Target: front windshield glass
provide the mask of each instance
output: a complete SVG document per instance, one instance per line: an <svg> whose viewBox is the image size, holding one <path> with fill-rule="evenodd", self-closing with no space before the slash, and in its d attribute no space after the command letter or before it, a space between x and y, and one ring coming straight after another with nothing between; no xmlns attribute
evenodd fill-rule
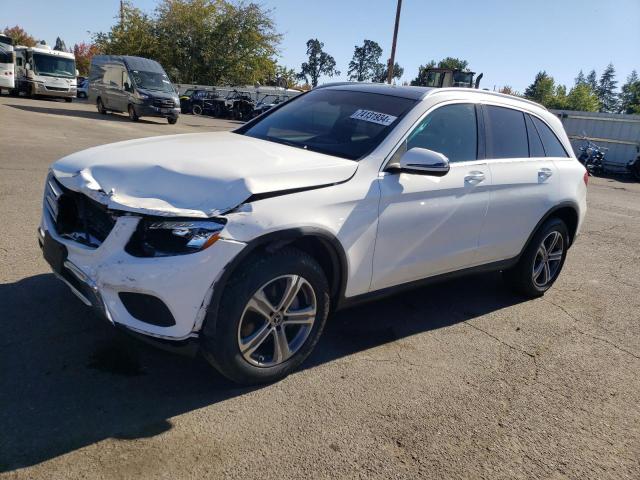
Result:
<svg viewBox="0 0 640 480"><path fill-rule="evenodd" d="M34 69L35 73L39 75L75 78L75 61L72 59L51 55L47 55L38 53L34 53L33 56Z"/></svg>
<svg viewBox="0 0 640 480"><path fill-rule="evenodd" d="M374 149L388 134L401 117L417 103L410 99L380 94L341 90L318 89L300 96L269 114L255 123L245 128L241 128L236 132L248 136L353 160L359 159Z"/></svg>
<svg viewBox="0 0 640 480"><path fill-rule="evenodd" d="M175 93L172 85L166 74L162 73L135 70L130 73L136 86L141 89L159 91L170 93Z"/></svg>

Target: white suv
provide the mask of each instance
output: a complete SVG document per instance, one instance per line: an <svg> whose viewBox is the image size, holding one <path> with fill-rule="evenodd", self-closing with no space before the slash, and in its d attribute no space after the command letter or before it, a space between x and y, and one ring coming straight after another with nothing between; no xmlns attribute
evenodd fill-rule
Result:
<svg viewBox="0 0 640 480"><path fill-rule="evenodd" d="M276 107L233 132L165 136L96 147L66 157L53 164L45 188L43 219L38 233L46 260L82 301L98 309L112 324L176 345L195 341L214 366L232 380L243 383L269 382L290 373L307 357L317 343L330 311L403 288L468 272L502 269L509 284L528 297L542 295L556 280L585 215L587 174L576 159L560 121L539 105L515 97L470 89L399 87L371 84L334 84L312 90Z"/></svg>

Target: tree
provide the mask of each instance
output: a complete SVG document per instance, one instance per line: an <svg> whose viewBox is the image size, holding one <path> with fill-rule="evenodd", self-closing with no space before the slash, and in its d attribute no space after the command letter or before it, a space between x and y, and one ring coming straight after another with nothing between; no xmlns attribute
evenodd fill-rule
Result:
<svg viewBox="0 0 640 480"><path fill-rule="evenodd" d="M336 63L334 58L323 50L324 44L317 39L311 39L306 42L308 61L301 64L301 71L299 74L299 78L311 83L312 87L316 87L319 79L321 75L325 75L331 77L335 75L340 75L339 71L335 69Z"/></svg>
<svg viewBox="0 0 640 480"><path fill-rule="evenodd" d="M597 96L593 91L588 83L584 82L577 83L570 91L566 100L566 107L568 110L587 111L593 112L598 111L600 105Z"/></svg>
<svg viewBox="0 0 640 480"><path fill-rule="evenodd" d="M65 42L59 37L57 37L56 40L54 48L54 50L59 51L67 52L67 50Z"/></svg>
<svg viewBox="0 0 640 480"><path fill-rule="evenodd" d="M13 41L15 45L19 45L29 47L34 47L37 42L35 38L30 35L23 29L17 25L13 27L6 27L3 32L6 35L10 37Z"/></svg>
<svg viewBox="0 0 640 480"><path fill-rule="evenodd" d="M432 60L425 65L420 65L418 71L417 77L410 82L410 85L415 86L422 86L426 85L427 81L427 70L435 67L436 65L435 61Z"/></svg>
<svg viewBox="0 0 640 480"><path fill-rule="evenodd" d="M545 106L547 106L551 104L556 93L555 83L553 77L549 76L545 71L540 71L536 76L534 82L525 89L524 96L529 99L537 102Z"/></svg>
<svg viewBox="0 0 640 480"><path fill-rule="evenodd" d="M613 112L617 110L618 98L615 90L618 82L615 79L615 70L613 64L610 63L602 74L599 81L596 91L600 104L600 111L605 112Z"/></svg>
<svg viewBox="0 0 640 480"><path fill-rule="evenodd" d="M621 90L619 112L621 113L634 114L640 114L640 80L636 71L634 69L627 79L626 83L622 86Z"/></svg>
<svg viewBox="0 0 640 480"><path fill-rule="evenodd" d="M505 85L499 89L498 92L501 93L515 96L519 96L518 92L515 91L512 87L508 85Z"/></svg>
<svg viewBox="0 0 640 480"><path fill-rule="evenodd" d="M253 84L274 74L276 66L275 58L281 37L275 30L272 12L254 3L234 3L224 0L161 0L151 16L125 2L123 6L124 21L118 21L109 32L94 34L94 42L98 49L106 54L122 54L143 56L159 61L173 80L179 83L197 83L215 85L230 84L234 85Z"/></svg>
<svg viewBox="0 0 640 480"><path fill-rule="evenodd" d="M586 78L582 70L580 70L578 75L575 79L575 85L586 84L587 82Z"/></svg>
<svg viewBox="0 0 640 480"><path fill-rule="evenodd" d="M350 61L348 70L349 80L354 80L360 82L372 79L376 74L380 64L379 59L382 54L382 49L377 42L365 39L362 46L355 46L352 60Z"/></svg>
<svg viewBox="0 0 640 480"><path fill-rule="evenodd" d="M81 76L89 76L91 58L95 55L101 54L97 46L93 44L89 44L82 42L78 44L74 44L73 51L75 58L76 66Z"/></svg>
<svg viewBox="0 0 640 480"><path fill-rule="evenodd" d="M562 110L568 108L567 91L566 86L562 85L557 85L551 98L547 100L548 103L544 105L549 108Z"/></svg>
<svg viewBox="0 0 640 480"><path fill-rule="evenodd" d="M378 83L385 83L388 78L388 69L386 65L379 63L376 67L376 71L373 77L372 81ZM404 69L395 61L393 70L392 79L400 79L404 73Z"/></svg>
<svg viewBox="0 0 640 480"><path fill-rule="evenodd" d="M438 63L438 68L444 68L448 69L468 71L468 61L455 58L451 57L447 57L443 59Z"/></svg>
<svg viewBox="0 0 640 480"><path fill-rule="evenodd" d="M587 85L588 84L594 92L596 92L598 87L597 82L597 78L596 71L592 69L586 78Z"/></svg>

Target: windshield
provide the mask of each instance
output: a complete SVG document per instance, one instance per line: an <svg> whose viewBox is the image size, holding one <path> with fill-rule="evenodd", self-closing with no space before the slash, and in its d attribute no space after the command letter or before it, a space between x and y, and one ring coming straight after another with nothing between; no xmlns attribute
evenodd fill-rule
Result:
<svg viewBox="0 0 640 480"><path fill-rule="evenodd" d="M33 53L34 72L39 75L64 77L71 78L75 78L75 60L58 56Z"/></svg>
<svg viewBox="0 0 640 480"><path fill-rule="evenodd" d="M415 101L409 99L372 93L323 89L319 89L300 96L279 108L253 124L236 131L241 134L353 160L359 159L374 149L388 134L401 117L414 106Z"/></svg>
<svg viewBox="0 0 640 480"><path fill-rule="evenodd" d="M454 72L453 77L453 87L472 87L473 73L469 72Z"/></svg>
<svg viewBox="0 0 640 480"><path fill-rule="evenodd" d="M142 89L166 92L169 93L175 93L172 85L166 74L154 72L133 70L131 73L134 82L137 87Z"/></svg>

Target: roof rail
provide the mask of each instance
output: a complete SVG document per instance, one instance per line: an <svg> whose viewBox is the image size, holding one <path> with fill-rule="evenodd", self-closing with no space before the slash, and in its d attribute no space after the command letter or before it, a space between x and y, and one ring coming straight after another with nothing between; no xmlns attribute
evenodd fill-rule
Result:
<svg viewBox="0 0 640 480"><path fill-rule="evenodd" d="M488 90L482 90L469 88L451 87L447 87L443 88L438 88L428 91L425 96L430 96L442 92L460 91L463 90L466 92L470 92L483 94L487 94L493 96L515 100L530 104L538 107L548 111L548 109L543 105L531 100L521 97L502 93Z"/></svg>

